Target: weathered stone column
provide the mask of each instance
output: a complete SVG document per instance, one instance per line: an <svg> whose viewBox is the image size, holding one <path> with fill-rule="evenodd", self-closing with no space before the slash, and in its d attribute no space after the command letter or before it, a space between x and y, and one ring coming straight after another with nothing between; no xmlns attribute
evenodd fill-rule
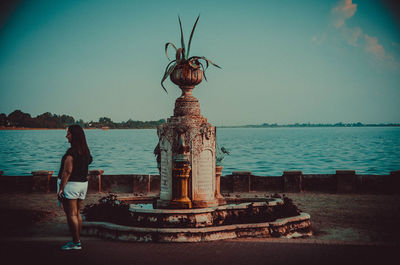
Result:
<svg viewBox="0 0 400 265"><path fill-rule="evenodd" d="M298 171L294 170L292 171L284 171L283 174L282 179L283 177L283 191L286 192L301 192L302 190L302 171Z"/></svg>
<svg viewBox="0 0 400 265"><path fill-rule="evenodd" d="M99 169L95 169L93 170L89 170L88 175L88 191L101 192L101 177L104 172L104 170Z"/></svg>
<svg viewBox="0 0 400 265"><path fill-rule="evenodd" d="M50 192L50 179L52 176L54 172L55 171L38 170L40 171L35 171L31 172L32 176L33 183L32 184L32 191L41 191Z"/></svg>

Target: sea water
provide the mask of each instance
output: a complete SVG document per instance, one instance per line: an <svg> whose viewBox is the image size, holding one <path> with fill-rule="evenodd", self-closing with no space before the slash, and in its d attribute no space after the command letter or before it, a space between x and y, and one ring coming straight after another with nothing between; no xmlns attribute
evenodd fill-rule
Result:
<svg viewBox="0 0 400 265"><path fill-rule="evenodd" d="M400 169L400 127L318 127L316 128L217 128L217 141L219 145L224 147L231 153L223 159L223 174L229 174L233 171L251 171L254 175L267 176L280 176L284 170L302 170L304 174L332 174L338 169L351 169L360 174L388 174L392 171ZM156 129L128 130L85 130L87 141L94 160L89 169L103 169L106 174L158 174L157 165L153 151L158 141ZM61 158L69 146L65 130L21 130L9 131L0 131L0 169L6 175L29 175L31 171L42 170L54 170L56 175L59 169Z"/></svg>

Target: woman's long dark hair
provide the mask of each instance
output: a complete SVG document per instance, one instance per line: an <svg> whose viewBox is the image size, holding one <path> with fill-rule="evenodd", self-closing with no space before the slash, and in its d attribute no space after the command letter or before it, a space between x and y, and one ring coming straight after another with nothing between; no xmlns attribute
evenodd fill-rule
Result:
<svg viewBox="0 0 400 265"><path fill-rule="evenodd" d="M72 150L73 150L79 153L78 154L89 157L90 156L90 152L87 144L85 135L83 130L81 126L77 125L70 125L68 129L72 136L71 145Z"/></svg>

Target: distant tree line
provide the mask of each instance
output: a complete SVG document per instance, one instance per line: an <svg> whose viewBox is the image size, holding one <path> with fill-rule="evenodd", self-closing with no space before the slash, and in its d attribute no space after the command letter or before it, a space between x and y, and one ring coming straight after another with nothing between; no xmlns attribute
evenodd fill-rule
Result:
<svg viewBox="0 0 400 265"><path fill-rule="evenodd" d="M22 112L21 110L15 110L7 116L6 114L2 113L0 115L0 127L34 128L65 128L73 124L78 124L85 128L94 128L127 129L148 129L155 128L159 125L165 122L165 120L161 119L157 121L134 121L131 119L125 122L114 122L109 118L105 117L101 117L97 122L93 121L87 122L83 121L82 119L76 120L71 116L67 115L58 115L47 112L37 116L33 118L30 114Z"/></svg>
<svg viewBox="0 0 400 265"><path fill-rule="evenodd" d="M71 116L67 115L58 115L47 112L32 118L31 115L20 110L15 110L7 116L6 114L2 113L0 115L0 127L35 128L65 128L73 124L78 124L85 128L133 129L152 129L165 122L165 120L161 119L157 121L135 121L131 119L121 122L113 122L109 117L102 117L97 121L84 122L82 119L76 120ZM319 123L315 124L309 123L298 123L285 125L281 125L276 123L268 124L270 123L265 123L258 125L230 126L219 126L222 127L260 128L291 127L359 127L368 126L372 127L383 126L400 126L400 123L389 123L385 124L381 123L377 124L364 124L360 122L354 123L341 123L327 124Z"/></svg>
<svg viewBox="0 0 400 265"><path fill-rule="evenodd" d="M157 121L135 121L131 119L127 121L119 122L121 123L113 122L110 118L106 117L101 117L98 122L91 121L83 126L86 126L92 128L100 128L121 129L150 129L155 128L165 122L165 119L161 119Z"/></svg>
<svg viewBox="0 0 400 265"><path fill-rule="evenodd" d="M255 128L265 128L286 127L363 127L367 126L370 127L391 126L400 126L400 124L398 123L391 123L365 124L360 122L354 123L344 123L341 122L332 124L324 123L314 123L316 124L308 123L300 123L288 124L284 125L275 123L270 124L268 123L264 123L260 125L252 125L236 126L234 127Z"/></svg>

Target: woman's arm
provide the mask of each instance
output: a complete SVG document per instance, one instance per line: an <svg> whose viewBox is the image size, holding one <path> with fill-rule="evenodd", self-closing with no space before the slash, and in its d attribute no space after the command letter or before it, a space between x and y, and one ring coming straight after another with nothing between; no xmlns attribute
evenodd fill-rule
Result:
<svg viewBox="0 0 400 265"><path fill-rule="evenodd" d="M67 155L64 164L64 171L63 169L61 180L60 187L58 195L60 197L63 192L66 185L72 172L73 166L73 157L69 155Z"/></svg>

